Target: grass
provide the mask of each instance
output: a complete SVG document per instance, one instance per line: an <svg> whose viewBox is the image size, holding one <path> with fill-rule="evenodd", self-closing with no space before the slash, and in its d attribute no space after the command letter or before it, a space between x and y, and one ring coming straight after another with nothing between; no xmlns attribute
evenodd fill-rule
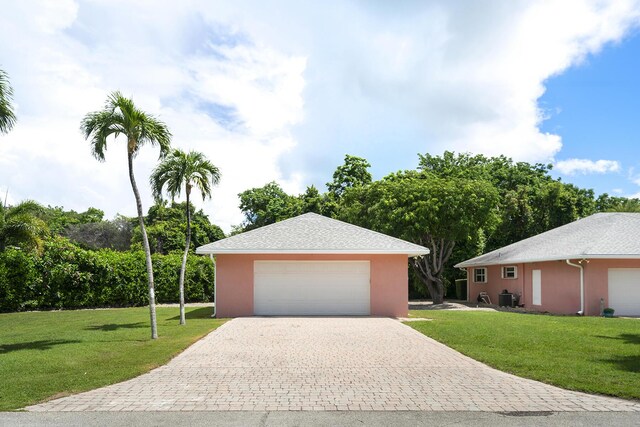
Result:
<svg viewBox="0 0 640 427"><path fill-rule="evenodd" d="M129 379L164 364L191 344L222 324L223 320L210 319L212 308L186 308L187 326L179 326L178 308L157 308L159 339L151 341L148 307L135 308L0 314L0 411L13 410L51 398L88 390Z"/></svg>
<svg viewBox="0 0 640 427"><path fill-rule="evenodd" d="M412 310L409 316L429 318L434 320L409 322L407 324L422 333L455 349L466 355L500 370L568 389L634 399L640 399L640 319L630 319L539 315L497 312L463 311L428 311Z"/></svg>

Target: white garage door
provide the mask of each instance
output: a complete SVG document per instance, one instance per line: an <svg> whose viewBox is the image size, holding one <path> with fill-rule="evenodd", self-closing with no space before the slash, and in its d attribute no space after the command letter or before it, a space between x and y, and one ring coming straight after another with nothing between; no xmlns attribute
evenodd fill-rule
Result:
<svg viewBox="0 0 640 427"><path fill-rule="evenodd" d="M608 305L615 310L615 315L626 316L640 316L640 269L628 268L624 269L608 269Z"/></svg>
<svg viewBox="0 0 640 427"><path fill-rule="evenodd" d="M254 261L254 314L259 315L368 315L370 311L370 261Z"/></svg>

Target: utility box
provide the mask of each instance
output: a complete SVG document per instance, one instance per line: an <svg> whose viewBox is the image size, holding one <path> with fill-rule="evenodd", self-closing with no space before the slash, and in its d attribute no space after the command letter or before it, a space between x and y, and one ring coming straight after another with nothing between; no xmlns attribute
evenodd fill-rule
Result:
<svg viewBox="0 0 640 427"><path fill-rule="evenodd" d="M514 295L511 293L501 293L497 296L499 296L499 306L508 307L513 307L514 301Z"/></svg>

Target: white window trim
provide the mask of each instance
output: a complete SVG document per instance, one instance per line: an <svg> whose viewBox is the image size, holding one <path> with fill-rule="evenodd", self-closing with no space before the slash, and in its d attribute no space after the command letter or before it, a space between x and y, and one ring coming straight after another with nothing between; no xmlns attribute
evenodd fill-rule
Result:
<svg viewBox="0 0 640 427"><path fill-rule="evenodd" d="M509 266L502 266L501 269L501 273L502 279L512 280L518 278L518 270L517 266L511 265L507 265ZM512 277L507 277L507 274L506 276L505 272L507 268L513 268L514 272L514 276Z"/></svg>
<svg viewBox="0 0 640 427"><path fill-rule="evenodd" d="M476 283L487 283L487 268L485 267L474 267L473 270L472 275L473 273L473 282ZM476 270L483 270L484 272L484 280L480 281L476 280Z"/></svg>

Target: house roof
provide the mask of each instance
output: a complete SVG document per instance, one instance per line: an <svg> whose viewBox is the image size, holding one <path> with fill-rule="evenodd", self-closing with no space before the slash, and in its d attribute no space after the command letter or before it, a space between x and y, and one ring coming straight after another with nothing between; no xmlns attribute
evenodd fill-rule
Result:
<svg viewBox="0 0 640 427"><path fill-rule="evenodd" d="M635 259L640 258L640 213L598 213L512 244L458 264L454 267L466 267L547 261L573 259L626 258Z"/></svg>
<svg viewBox="0 0 640 427"><path fill-rule="evenodd" d="M286 253L357 254L405 254L409 256L415 256L430 253L427 248L393 237L344 222L326 217L313 213L308 213L226 238L197 248L196 254L253 254L257 253L278 254Z"/></svg>

